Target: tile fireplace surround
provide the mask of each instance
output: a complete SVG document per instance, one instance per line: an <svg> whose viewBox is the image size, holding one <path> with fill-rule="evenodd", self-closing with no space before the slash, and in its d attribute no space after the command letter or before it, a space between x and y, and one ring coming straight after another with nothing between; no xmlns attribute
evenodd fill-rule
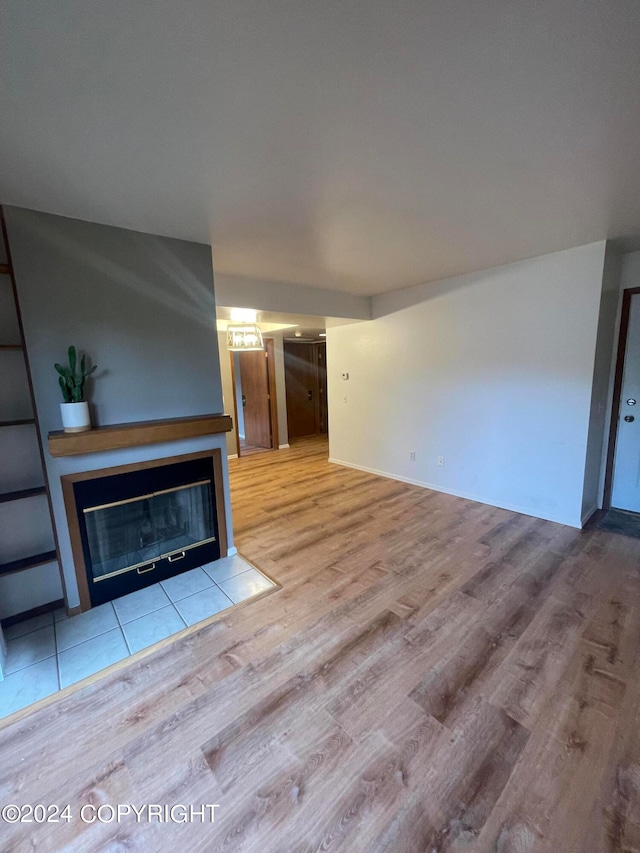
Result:
<svg viewBox="0 0 640 853"><path fill-rule="evenodd" d="M4 630L7 653L0 689L0 725L7 716L70 686L153 645L234 606L279 588L276 584L237 555L233 545L225 434L231 427L231 417L222 413L100 426L81 434L48 433L45 459L58 555L64 583L66 609L21 621ZM193 558L186 572L159 572L157 581L133 592L115 594L111 601L105 596L92 607L89 599L82 544L73 533L78 524L76 511L72 511L70 496L76 482L137 470L151 470L169 463L209 457L213 463L212 489L215 493L216 543L219 547L220 560L205 552Z"/></svg>
<svg viewBox="0 0 640 853"><path fill-rule="evenodd" d="M279 588L276 584L237 554L178 575L70 618L61 610L18 623L5 630L7 645L7 673L4 681L0 681L0 719L86 678L107 667L236 605Z"/></svg>

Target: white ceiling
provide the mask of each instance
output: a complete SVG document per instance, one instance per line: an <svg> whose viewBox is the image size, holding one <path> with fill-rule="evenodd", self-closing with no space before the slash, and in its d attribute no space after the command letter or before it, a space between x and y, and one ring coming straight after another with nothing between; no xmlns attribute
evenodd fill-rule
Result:
<svg viewBox="0 0 640 853"><path fill-rule="evenodd" d="M327 332L325 328L352 322L347 320L313 315L286 313L267 311L250 311L250 316L237 316L237 308L216 305L217 327L218 332L226 332L228 324L247 322L256 322L263 334L267 335L275 333L282 334L285 339L300 337L306 340L319 340L321 334ZM245 314L247 309L241 309Z"/></svg>
<svg viewBox="0 0 640 853"><path fill-rule="evenodd" d="M213 243L215 270L367 294L407 286L609 237L626 238L621 245L634 249L640 230L640 2L634 0L356 0L3 0L0 6L0 201L161 234Z"/></svg>

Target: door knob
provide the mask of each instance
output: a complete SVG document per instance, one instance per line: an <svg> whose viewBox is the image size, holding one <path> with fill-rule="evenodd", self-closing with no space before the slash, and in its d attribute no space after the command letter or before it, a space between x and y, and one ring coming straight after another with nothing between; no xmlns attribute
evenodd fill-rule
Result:
<svg viewBox="0 0 640 853"><path fill-rule="evenodd" d="M630 423L634 421L634 416L630 415L628 415L624 417L624 421Z"/></svg>

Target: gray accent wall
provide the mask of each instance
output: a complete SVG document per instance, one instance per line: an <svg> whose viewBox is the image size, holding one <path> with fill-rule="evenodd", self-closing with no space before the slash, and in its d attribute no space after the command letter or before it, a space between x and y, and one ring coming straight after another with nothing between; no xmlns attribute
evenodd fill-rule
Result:
<svg viewBox="0 0 640 853"><path fill-rule="evenodd" d="M45 447L48 431L61 429L59 406L62 399L53 364L64 360L70 343L89 354L98 367L86 390L94 425L100 425L223 412L222 387L217 339L211 250L209 246L12 207L4 207L40 426ZM55 460L44 450L69 606L79 603L60 483L62 474L169 456L215 447L222 449L229 547L233 546L224 435Z"/></svg>
<svg viewBox="0 0 640 853"><path fill-rule="evenodd" d="M7 206L5 214L40 419L46 430L60 429L59 404L62 399L52 364L65 361L67 348L72 342L99 366L91 381L88 396L95 425L222 412L222 393L215 323L215 304L211 250L208 246Z"/></svg>

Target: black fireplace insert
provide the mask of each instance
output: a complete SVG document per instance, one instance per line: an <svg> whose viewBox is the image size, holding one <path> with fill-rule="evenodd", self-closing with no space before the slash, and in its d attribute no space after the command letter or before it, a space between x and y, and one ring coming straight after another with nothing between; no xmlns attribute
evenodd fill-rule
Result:
<svg viewBox="0 0 640 853"><path fill-rule="evenodd" d="M213 461L211 457L206 457L75 482L73 486L91 603L95 606L219 558L220 550L217 520Z"/></svg>

